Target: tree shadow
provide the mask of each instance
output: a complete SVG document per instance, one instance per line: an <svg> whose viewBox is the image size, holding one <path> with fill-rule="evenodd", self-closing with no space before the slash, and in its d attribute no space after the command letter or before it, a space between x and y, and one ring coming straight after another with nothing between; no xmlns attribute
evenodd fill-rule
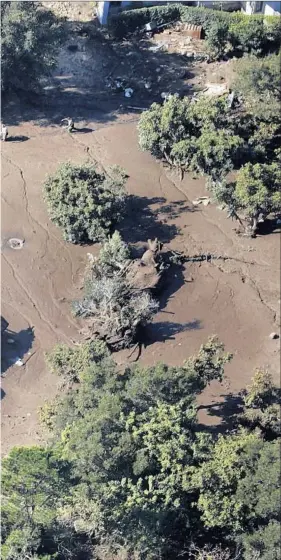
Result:
<svg viewBox="0 0 281 560"><path fill-rule="evenodd" d="M172 201L166 204L161 206L159 209L155 210L155 214L158 215L167 214L168 218L171 219L175 219L179 217L182 213L189 212L194 212L198 211L198 207L188 205L185 200L181 200L177 201Z"/></svg>
<svg viewBox="0 0 281 560"><path fill-rule="evenodd" d="M22 360L27 352L31 349L34 339L34 333L33 328L29 328L21 330L17 333L7 330L1 333L1 376L11 367L16 364L17 360Z"/></svg>
<svg viewBox="0 0 281 560"><path fill-rule="evenodd" d="M225 433L234 429L236 424L236 417L243 412L243 401L241 396L230 393L231 394L223 394L219 396L225 399L221 402L214 403L209 405L200 405L197 410L206 410L208 416L216 417L222 419L218 424L212 425L198 424L199 431L206 431L216 435Z"/></svg>
<svg viewBox="0 0 281 560"><path fill-rule="evenodd" d="M147 325L145 329L146 333L146 346L152 345L157 342L164 342L168 340L175 340L176 335L190 330L197 330L202 328L201 321L197 319L186 323L179 323L167 321L157 322Z"/></svg>
<svg viewBox="0 0 281 560"><path fill-rule="evenodd" d="M158 218L158 215L161 211L161 204L165 203L166 199L162 197L156 197L150 198L133 195L129 195L126 211L126 215L120 223L118 228L124 240L128 243L146 242L149 239L153 239L156 237L163 243L168 243L177 235L178 230L175 224L168 224ZM153 205L159 205L156 210L149 208Z"/></svg>
<svg viewBox="0 0 281 560"><path fill-rule="evenodd" d="M94 131L94 129L92 128L82 127L84 128L79 128L74 130L74 133L78 133L85 134L90 133Z"/></svg>
<svg viewBox="0 0 281 560"><path fill-rule="evenodd" d="M6 140L6 142L18 142L18 143L27 141L28 139L29 141L29 137L22 135L16 135L14 136L9 136Z"/></svg>
<svg viewBox="0 0 281 560"><path fill-rule="evenodd" d="M160 281L158 290L159 292L158 296L159 304L159 311L165 309L168 303L171 299L174 294L185 284L184 271L184 267L180 265L171 265L165 272L162 277Z"/></svg>
<svg viewBox="0 0 281 560"><path fill-rule="evenodd" d="M259 236L265 236L274 233L280 233L281 231L281 222L279 223L278 223L276 218L267 218L262 222L258 224L258 227L256 235ZM279 217L278 222L280 219Z"/></svg>

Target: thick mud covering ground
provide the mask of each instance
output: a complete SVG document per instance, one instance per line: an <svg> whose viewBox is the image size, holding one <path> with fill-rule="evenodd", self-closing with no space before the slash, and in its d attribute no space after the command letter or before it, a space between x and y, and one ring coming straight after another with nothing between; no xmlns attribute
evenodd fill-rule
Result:
<svg viewBox="0 0 281 560"><path fill-rule="evenodd" d="M228 383L222 386L214 383L203 396L199 419L210 426L225 422L236 401L231 397L248 384L255 367L268 366L278 382L279 360L279 341L269 339L270 332L278 330L280 301L279 297L280 242L277 230L269 235L261 235L252 240L237 237L232 229L235 225L214 205L194 207L191 201L205 193L204 180L187 176L182 182L151 157L138 149L136 125L132 114L105 125L89 120L78 124L90 132L70 135L56 126L41 127L24 121L9 132L15 137L26 137L26 142L8 141L2 147L2 313L14 334L15 344L8 344L6 336L2 343L3 367L2 390L2 452L6 453L13 445L37 443L44 437L38 422L38 407L55 396L59 388L59 380L47 371L44 361L44 353L59 341L71 344L73 340L79 340L79 322L71 315L71 301L80 295L87 252L97 251L98 247L83 247L71 245L63 241L60 231L49 221L42 195L42 184L47 174L53 172L62 161L81 162L94 159L106 168L113 163L123 166L129 175L128 190L131 196L128 213L120 227L125 240L131 242L143 242L156 236L168 247L190 255L202 252L229 256L237 260L187 263L184 272L179 271L170 276L161 297L161 308L149 330L149 342L142 351L141 360L145 366L160 360L172 364L179 364L198 349L210 334L217 334L235 358L227 368ZM124 351L115 357L120 364L136 359L134 353ZM9 238L25 239L21 250L13 250L8 243ZM11 363L17 358L22 358L23 367Z"/></svg>

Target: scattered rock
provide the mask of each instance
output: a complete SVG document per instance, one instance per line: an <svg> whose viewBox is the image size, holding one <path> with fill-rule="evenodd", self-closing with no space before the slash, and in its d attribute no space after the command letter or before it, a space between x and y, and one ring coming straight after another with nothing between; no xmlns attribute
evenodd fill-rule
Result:
<svg viewBox="0 0 281 560"><path fill-rule="evenodd" d="M273 340L275 339L279 339L279 334L274 332L270 334L269 337L269 338Z"/></svg>

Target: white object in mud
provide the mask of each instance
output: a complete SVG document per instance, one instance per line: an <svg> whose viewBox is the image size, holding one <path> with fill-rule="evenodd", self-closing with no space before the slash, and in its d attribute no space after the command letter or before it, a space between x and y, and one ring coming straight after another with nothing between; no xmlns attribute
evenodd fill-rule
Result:
<svg viewBox="0 0 281 560"><path fill-rule="evenodd" d="M133 94L133 91L135 91L131 88L126 88L124 92L125 97L127 98L131 98Z"/></svg>

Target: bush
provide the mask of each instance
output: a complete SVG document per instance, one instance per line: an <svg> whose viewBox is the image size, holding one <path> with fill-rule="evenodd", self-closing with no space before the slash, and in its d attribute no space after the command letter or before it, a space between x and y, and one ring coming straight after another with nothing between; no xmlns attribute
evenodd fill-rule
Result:
<svg viewBox="0 0 281 560"><path fill-rule="evenodd" d="M223 54L225 50L227 44L228 36L228 25L224 22L214 22L208 30L207 35L207 44L211 54L216 58L220 58Z"/></svg>
<svg viewBox="0 0 281 560"><path fill-rule="evenodd" d="M257 15L249 17L241 12L235 12L231 13L204 8L189 7L178 4L169 4L171 5L124 11L119 14L112 17L109 22L109 28L112 34L118 38L122 38L142 27L147 23L152 20L159 25L180 20L185 23L202 26L204 33L210 37L210 46L214 49L214 53L218 55L224 45L226 39L230 44L233 49L237 49L246 52L266 52L270 50L278 50L281 45L280 18L276 16L264 19L264 15ZM222 37L225 32L225 39Z"/></svg>
<svg viewBox="0 0 281 560"><path fill-rule="evenodd" d="M111 169L110 175L100 172L91 164L75 165L67 163L61 165L55 174L49 177L44 184L44 197L47 203L50 219L58 226L62 228L64 239L73 243L79 243L91 241L95 242L106 238L113 226L121 217L126 197L124 188L125 180L125 173L117 167Z"/></svg>
<svg viewBox="0 0 281 560"><path fill-rule="evenodd" d="M150 22L152 20L156 22L159 25L179 20L181 12L181 8L180 4L173 4L175 5L161 6L155 6L148 8L135 9L122 12L110 18L108 23L110 32L117 38L122 38L140 28L144 27L146 23Z"/></svg>
<svg viewBox="0 0 281 560"><path fill-rule="evenodd" d="M244 141L232 132L233 126L229 119L229 112L225 98L211 100L203 97L195 103L186 97L181 101L176 95L171 97L161 105L153 103L149 110L142 113L138 125L140 149L149 151L156 157L165 159L170 165L178 167L183 171L192 170L197 172L210 174L217 177L230 171L244 146ZM229 123L229 130L224 130Z"/></svg>
<svg viewBox="0 0 281 560"><path fill-rule="evenodd" d="M235 63L234 70L234 77L232 82L232 86L234 90L242 95L247 111L260 118L272 121L277 120L280 122L280 114L279 116L281 90L280 81L280 54L278 55L271 55L261 59L254 57L244 57Z"/></svg>
<svg viewBox="0 0 281 560"><path fill-rule="evenodd" d="M58 19L52 12L43 8L40 2L14 2L1 2L1 69L2 91L7 92L13 90L39 90L41 77L48 76L55 65L59 48L65 37L65 32L62 19Z"/></svg>
<svg viewBox="0 0 281 560"><path fill-rule="evenodd" d="M272 212L281 212L281 194L280 190L281 178L281 170L278 163L266 164L254 164L248 163L240 169L236 179L236 184L234 196L236 201L237 207L243 210L247 216L256 222L260 212L265 217Z"/></svg>
<svg viewBox="0 0 281 560"><path fill-rule="evenodd" d="M228 37L233 49L247 53L251 52L255 54L260 54L265 51L266 43L265 30L262 18L255 16L250 17L246 16L240 21L230 25L228 32Z"/></svg>

